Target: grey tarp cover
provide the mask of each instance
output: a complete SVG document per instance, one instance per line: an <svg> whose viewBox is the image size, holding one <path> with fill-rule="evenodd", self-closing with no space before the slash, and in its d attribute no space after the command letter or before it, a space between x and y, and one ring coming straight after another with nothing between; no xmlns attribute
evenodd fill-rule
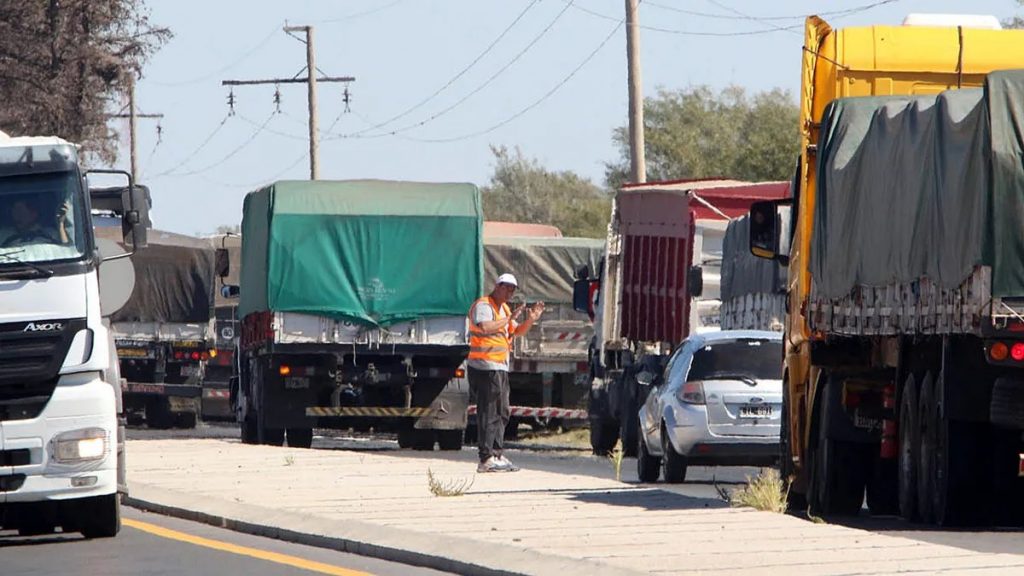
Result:
<svg viewBox="0 0 1024 576"><path fill-rule="evenodd" d="M990 74L983 89L950 90L934 96L845 98L828 105L822 122L811 268L817 291L826 298L843 298L857 286L878 287L916 282L924 277L948 290L960 286L978 264L993 268L993 296L1024 295L1024 170L1021 141L1024 130L1024 71L1003 71Z"/></svg>
<svg viewBox="0 0 1024 576"><path fill-rule="evenodd" d="M511 238L484 238L484 272L485 290L490 291L498 275L507 272L515 274L519 287L516 296L531 302L540 300L550 303L572 303L573 284L579 266L588 265L593 275L604 252L604 241L584 238L555 238L515 237Z"/></svg>
<svg viewBox="0 0 1024 576"><path fill-rule="evenodd" d="M214 251L207 240L151 229L148 234L148 247L138 251L131 257L135 271L135 286L129 302L110 318L114 322L206 323L210 320L215 288L214 267ZM97 236L123 243L121 228L96 228Z"/></svg>
<svg viewBox="0 0 1024 576"><path fill-rule="evenodd" d="M723 241L723 257L721 269L721 300L726 301L746 295L765 293L776 294L781 293L785 290L786 272L777 262L757 257L752 254L749 247L749 216L743 216L729 221ZM782 230L788 230L788 221L782 223Z"/></svg>

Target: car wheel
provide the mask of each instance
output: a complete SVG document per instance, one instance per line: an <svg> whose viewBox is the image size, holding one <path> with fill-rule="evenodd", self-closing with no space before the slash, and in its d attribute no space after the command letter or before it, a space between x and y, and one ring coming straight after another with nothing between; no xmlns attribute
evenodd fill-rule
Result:
<svg viewBox="0 0 1024 576"><path fill-rule="evenodd" d="M637 468L639 481L646 483L656 482L660 475L662 463L661 458L653 456L648 451L644 437L643 431L638 428L637 439Z"/></svg>
<svg viewBox="0 0 1024 576"><path fill-rule="evenodd" d="M681 483L685 481L688 463L687 457L678 453L672 445L666 430L663 426L661 436L663 452L662 461L664 479L666 483Z"/></svg>

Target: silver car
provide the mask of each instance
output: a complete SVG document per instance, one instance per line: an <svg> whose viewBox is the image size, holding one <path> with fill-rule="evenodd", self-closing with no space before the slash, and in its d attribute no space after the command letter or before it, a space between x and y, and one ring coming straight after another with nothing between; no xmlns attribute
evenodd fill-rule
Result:
<svg viewBox="0 0 1024 576"><path fill-rule="evenodd" d="M767 331L722 331L695 335L684 341L671 356L665 368L661 384L650 392L639 414L638 476L642 482L655 482L663 471L665 482L679 483L685 480L688 465L772 465L778 460L782 391L782 349L781 334ZM655 379L651 373L640 373L637 380L648 384Z"/></svg>

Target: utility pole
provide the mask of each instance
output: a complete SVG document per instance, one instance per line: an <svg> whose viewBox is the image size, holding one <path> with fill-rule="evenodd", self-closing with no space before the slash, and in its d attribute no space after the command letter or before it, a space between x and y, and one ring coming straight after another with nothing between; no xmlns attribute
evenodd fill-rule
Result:
<svg viewBox="0 0 1024 576"><path fill-rule="evenodd" d="M626 8L626 24L629 96L629 128L631 180L635 183L646 183L645 145L644 134L644 114L640 62L638 7L638 0L625 0Z"/></svg>
<svg viewBox="0 0 1024 576"><path fill-rule="evenodd" d="M319 144L318 112L317 105L317 82L342 82L347 83L355 81L355 77L332 77L322 76L317 79L317 69L315 65L314 31L312 26L286 26L283 30L288 33L295 32L305 32L306 56L307 63L306 68L307 74L305 78L294 77L286 78L251 80L224 80L221 85L228 86L254 85L265 84L283 84L306 83L308 92L309 127L310 180L317 180L319 176L319 164L318 160Z"/></svg>
<svg viewBox="0 0 1024 576"><path fill-rule="evenodd" d="M110 114L108 118L129 118L130 158L132 180L138 182L137 137L137 118L158 119L162 119L164 114L143 114L137 112L135 100L135 80L134 75L129 76L128 97L128 113Z"/></svg>

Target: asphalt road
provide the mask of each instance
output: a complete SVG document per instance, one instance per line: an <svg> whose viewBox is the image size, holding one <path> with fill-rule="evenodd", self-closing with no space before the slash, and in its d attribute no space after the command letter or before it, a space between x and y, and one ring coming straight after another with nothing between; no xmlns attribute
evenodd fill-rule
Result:
<svg viewBox="0 0 1024 576"><path fill-rule="evenodd" d="M111 539L86 540L77 534L57 534L46 537L21 538L12 532L0 532L0 574L7 576L50 576L60 574L84 574L110 576L175 576L188 575L303 576L321 574L340 576L360 576L367 574L386 576L432 576L446 573L318 548L236 533L228 530L123 508L124 525L118 537Z"/></svg>

